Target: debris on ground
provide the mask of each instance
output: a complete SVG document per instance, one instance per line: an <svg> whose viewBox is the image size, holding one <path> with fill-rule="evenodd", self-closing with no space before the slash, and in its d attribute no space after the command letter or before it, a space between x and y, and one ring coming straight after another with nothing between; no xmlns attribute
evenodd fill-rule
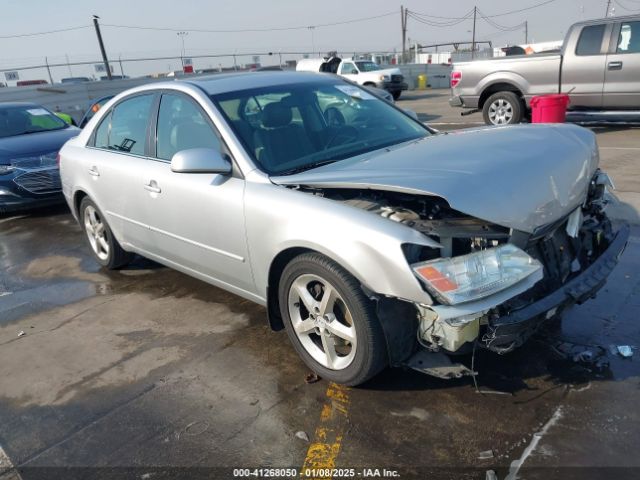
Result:
<svg viewBox="0 0 640 480"><path fill-rule="evenodd" d="M494 470L487 470L486 473L485 480L498 480L497 474L496 474Z"/></svg>
<svg viewBox="0 0 640 480"><path fill-rule="evenodd" d="M633 351L631 346L625 345L618 345L617 347L617 351L621 356L625 358L629 358L633 356Z"/></svg>
<svg viewBox="0 0 640 480"><path fill-rule="evenodd" d="M309 442L309 438L306 432L302 431L299 431L295 433L295 435L296 437L307 442Z"/></svg>
<svg viewBox="0 0 640 480"><path fill-rule="evenodd" d="M26 333L22 330L18 333L18 337L21 337L26 335Z"/></svg>
<svg viewBox="0 0 640 480"><path fill-rule="evenodd" d="M564 341L558 341L551 347L556 354L566 359L585 366L593 367L597 370L601 371L609 367L609 361L607 357L607 349L598 345L585 345Z"/></svg>
<svg viewBox="0 0 640 480"><path fill-rule="evenodd" d="M494 454L493 450L486 450L488 451L483 451L479 453L478 459L483 460L491 459L494 458Z"/></svg>
<svg viewBox="0 0 640 480"><path fill-rule="evenodd" d="M317 374L312 372L312 373L307 374L305 377L305 383L310 384L312 384L317 382L321 379L320 378Z"/></svg>

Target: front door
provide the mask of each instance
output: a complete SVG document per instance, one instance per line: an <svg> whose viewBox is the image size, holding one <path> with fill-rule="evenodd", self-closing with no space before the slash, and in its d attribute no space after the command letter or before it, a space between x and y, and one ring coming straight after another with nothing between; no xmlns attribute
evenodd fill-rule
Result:
<svg viewBox="0 0 640 480"><path fill-rule="evenodd" d="M243 205L245 182L238 174L172 173L170 162L176 152L193 148L214 148L222 151L223 146L219 136L206 114L194 100L184 93L163 93L160 103L156 129L155 161L149 160L144 174L146 215L155 242L154 253L190 272L196 272L216 281L223 286L232 286L248 291L254 291L245 234Z"/></svg>

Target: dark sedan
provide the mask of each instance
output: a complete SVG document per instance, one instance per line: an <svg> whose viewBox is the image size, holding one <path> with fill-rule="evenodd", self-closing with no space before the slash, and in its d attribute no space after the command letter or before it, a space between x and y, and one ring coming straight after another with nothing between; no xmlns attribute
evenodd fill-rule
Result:
<svg viewBox="0 0 640 480"><path fill-rule="evenodd" d="M21 209L46 205L63 201L57 158L58 151L66 141L79 133L79 129L69 125L50 111L39 105L26 103L1 103L0 108L0 213Z"/></svg>

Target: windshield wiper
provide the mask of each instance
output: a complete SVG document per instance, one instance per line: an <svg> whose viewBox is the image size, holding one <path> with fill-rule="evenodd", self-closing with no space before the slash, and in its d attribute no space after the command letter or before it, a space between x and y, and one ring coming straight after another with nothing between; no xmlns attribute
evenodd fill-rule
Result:
<svg viewBox="0 0 640 480"><path fill-rule="evenodd" d="M339 159L333 159L329 160L326 160L313 163L293 168L282 172L279 172L275 175L279 176L284 175L290 175L299 173L316 168L321 166L330 164L335 162Z"/></svg>

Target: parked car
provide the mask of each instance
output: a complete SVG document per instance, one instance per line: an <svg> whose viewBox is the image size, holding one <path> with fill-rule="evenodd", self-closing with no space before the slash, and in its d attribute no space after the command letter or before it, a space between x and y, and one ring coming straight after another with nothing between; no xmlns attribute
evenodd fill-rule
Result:
<svg viewBox="0 0 640 480"><path fill-rule="evenodd" d="M20 80L16 82L16 86L20 87L25 86L46 85L49 83L45 80L40 79L42 80Z"/></svg>
<svg viewBox="0 0 640 480"><path fill-rule="evenodd" d="M77 135L80 130L68 124L53 113L39 105L27 103L0 103L0 213L25 208L63 202L57 157L58 151L67 140Z"/></svg>
<svg viewBox="0 0 640 480"><path fill-rule="evenodd" d="M88 122L99 110L103 106L110 100L115 96L113 95L109 95L100 98L92 103L91 105L84 114L79 124L80 128L84 128L84 127Z"/></svg>
<svg viewBox="0 0 640 480"><path fill-rule="evenodd" d="M92 81L92 79L88 77L68 77L66 78L62 78L61 81L62 84L80 84L90 82Z"/></svg>
<svg viewBox="0 0 640 480"><path fill-rule="evenodd" d="M307 71L331 73L337 74L354 82L363 86L376 87L390 92L395 100L400 98L402 91L407 90L408 86L399 68L383 68L374 62L370 61L347 59L341 59L335 56L330 56L323 59L303 59L299 61L296 66L296 71Z"/></svg>
<svg viewBox="0 0 640 480"><path fill-rule="evenodd" d="M625 17L615 17L576 23L569 29L560 53L547 53L482 60L454 64L451 76L452 96L449 103L453 106L482 111L486 124L511 124L521 122L526 116L531 98L536 95L555 93L567 93L570 97L570 109L590 112L615 111L622 112L640 109L640 83L636 80L640 74L640 15Z"/></svg>
<svg viewBox="0 0 640 480"><path fill-rule="evenodd" d="M611 181L598 167L598 150L594 133L575 125L533 125L438 134L401 110L337 76L281 72L257 72L144 85L122 93L101 108L77 138L70 140L60 152L64 196L81 226L96 261L110 269L124 267L135 252L265 306L272 329L285 329L295 349L310 368L328 380L356 386L389 365L405 365L446 378L471 372L442 353L469 353L475 345L503 355L521 345L545 320L558 316L572 304L589 299L602 287L627 242L629 227L613 228L605 212ZM341 103L343 122L332 122L326 111Z"/></svg>

